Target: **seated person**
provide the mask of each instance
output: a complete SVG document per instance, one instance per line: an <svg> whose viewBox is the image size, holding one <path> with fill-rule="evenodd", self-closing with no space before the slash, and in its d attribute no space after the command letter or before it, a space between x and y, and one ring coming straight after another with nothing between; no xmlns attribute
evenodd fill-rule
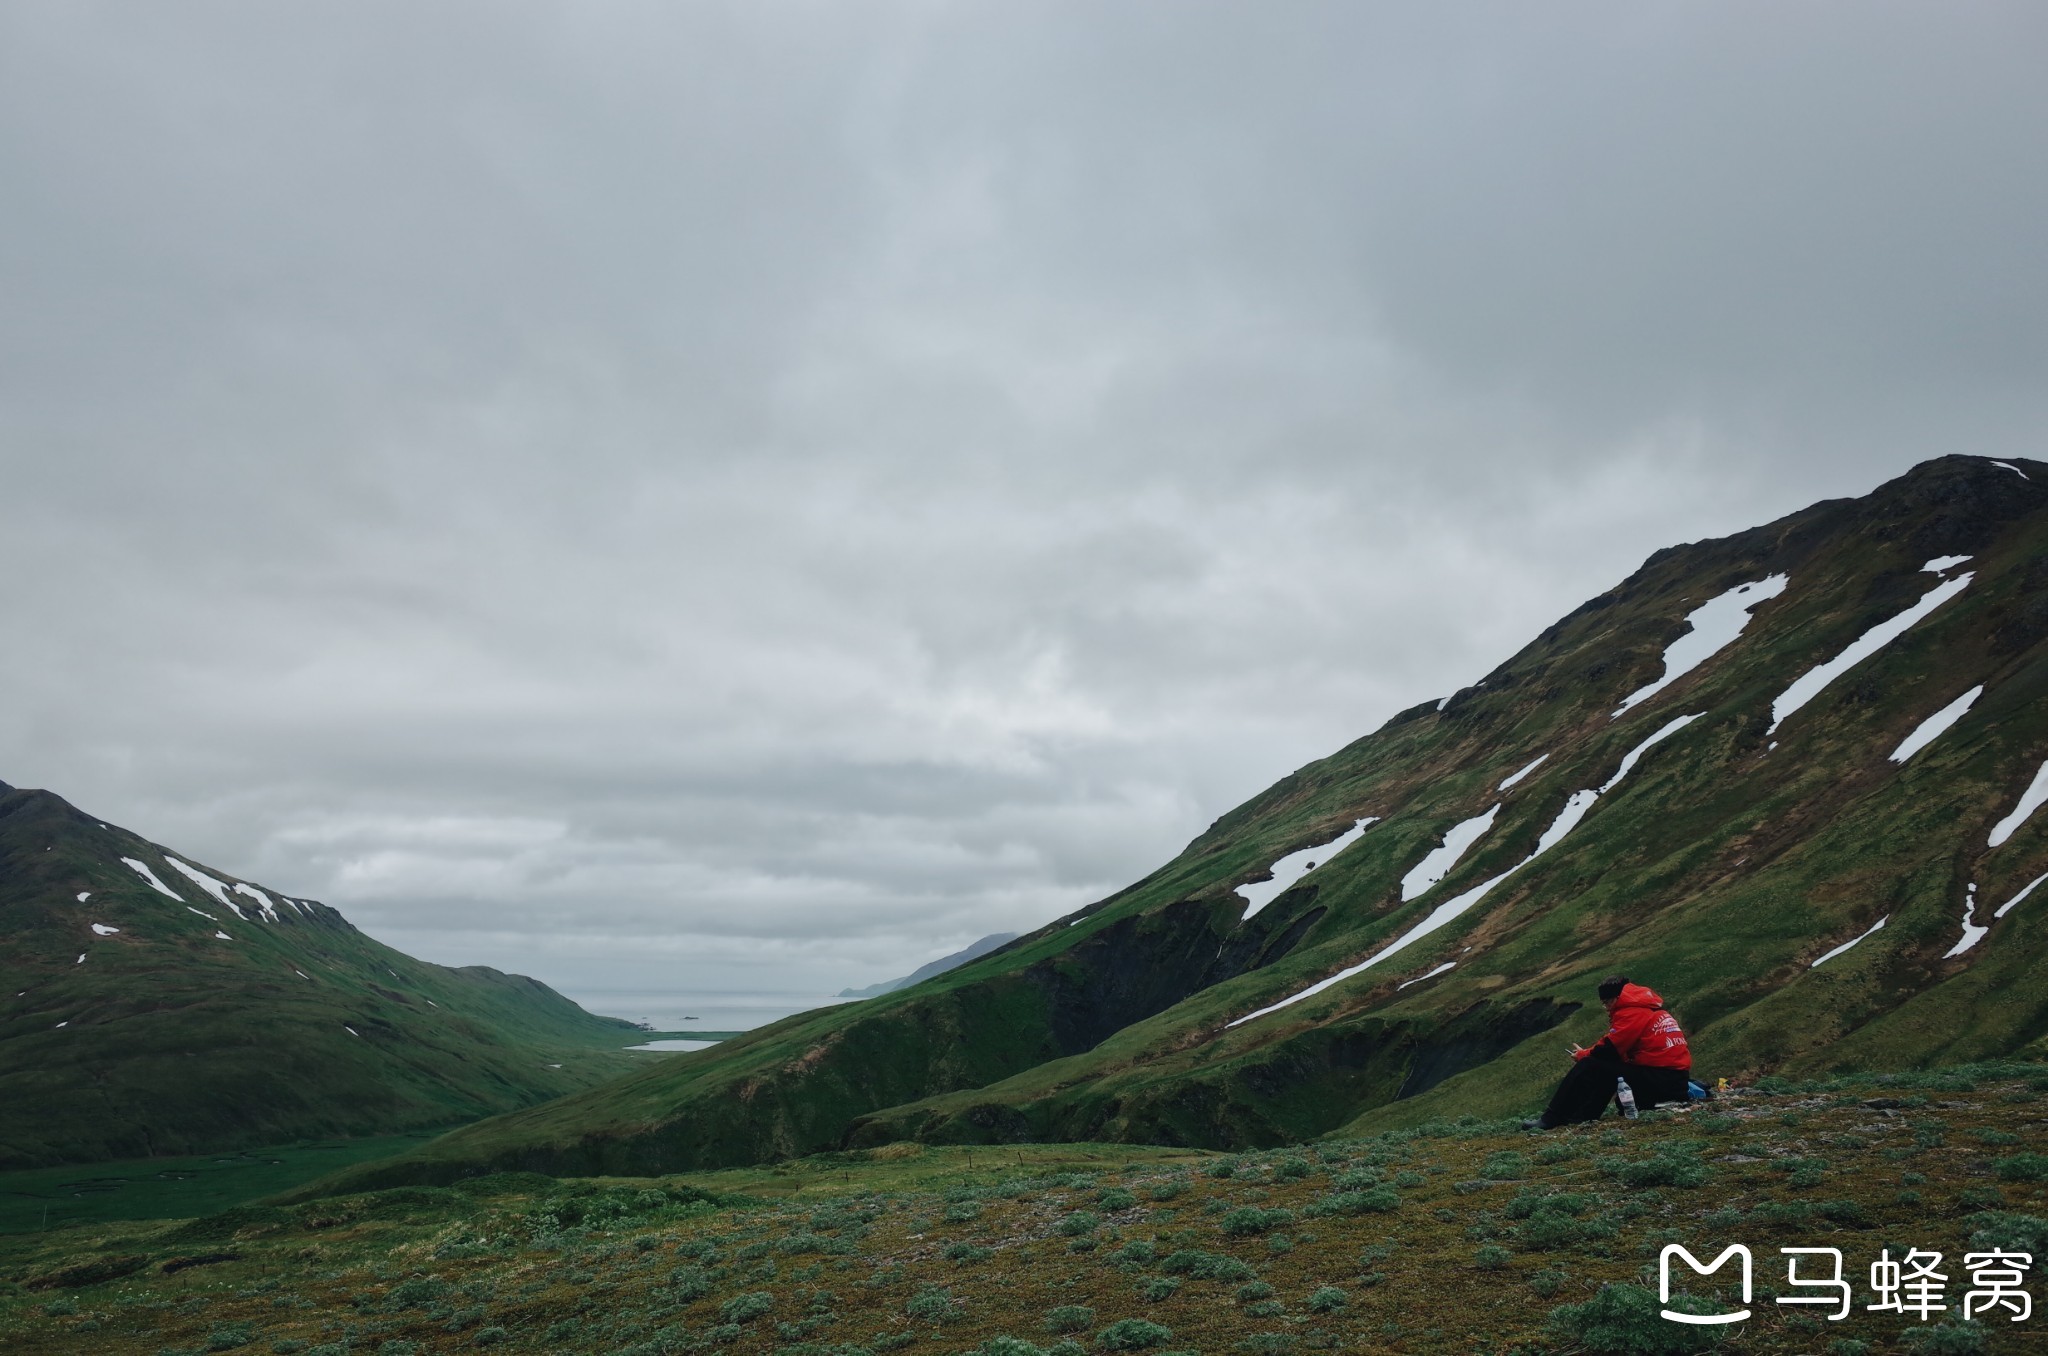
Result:
<svg viewBox="0 0 2048 1356"><path fill-rule="evenodd" d="M1610 1030L1592 1048L1571 1047L1576 1064L1561 1081L1540 1120L1527 1123L1531 1128L1547 1128L1597 1120L1617 1095L1617 1078L1626 1081L1639 1107L1646 1109L1661 1103L1685 1103L1689 1098L1690 1053L1685 1036L1658 994L1621 976L1611 976L1601 982L1598 992L1610 1015Z"/></svg>

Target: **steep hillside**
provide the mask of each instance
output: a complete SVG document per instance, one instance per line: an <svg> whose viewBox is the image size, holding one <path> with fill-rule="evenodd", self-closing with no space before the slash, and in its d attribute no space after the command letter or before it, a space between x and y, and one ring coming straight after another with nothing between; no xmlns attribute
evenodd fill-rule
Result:
<svg viewBox="0 0 2048 1356"><path fill-rule="evenodd" d="M0 787L0 1168L223 1150L314 1136L370 1134L477 1118L588 1087L642 1059L620 1050L639 1034L623 1021L593 1016L532 979L480 967L450 969L420 962L364 936L331 908L237 880L86 815L54 794Z"/></svg>
<svg viewBox="0 0 2048 1356"><path fill-rule="evenodd" d="M2030 981L2048 948L2048 835L2032 808L2048 787L2048 465L1945 456L1857 500L1830 501L1735 537L1661 550L1622 584L1563 618L1474 686L1411 710L1226 814L1169 864L1114 896L934 980L857 1006L805 1014L580 1095L459 1131L359 1181L445 1180L487 1167L638 1173L707 1168L912 1137L929 1141L1126 1140L1219 1147L1261 1146L1448 1112L1531 1107L1561 1070L1563 1046L1598 1034L1597 976L1622 970L1662 991L1687 1024L1706 1073L1912 1066L2043 1050L2048 991Z"/></svg>

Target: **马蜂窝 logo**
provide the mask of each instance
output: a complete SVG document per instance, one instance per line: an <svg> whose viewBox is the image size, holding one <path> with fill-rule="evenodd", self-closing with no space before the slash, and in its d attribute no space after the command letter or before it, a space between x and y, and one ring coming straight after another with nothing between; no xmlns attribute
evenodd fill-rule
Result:
<svg viewBox="0 0 2048 1356"><path fill-rule="evenodd" d="M1659 1269L1659 1295L1662 1317L1673 1322L1698 1325L1726 1324L1746 1321L1752 1316L1749 1308L1752 1286L1752 1256L1746 1245L1731 1244L1712 1263L1704 1265L1683 1246L1670 1243L1661 1251ZM1698 1275L1714 1274L1732 1257L1740 1258L1741 1302L1745 1307L1737 1311L1719 1314L1692 1314L1680 1312L1668 1307L1671 1302L1671 1261L1674 1255L1684 1259L1687 1266Z"/></svg>

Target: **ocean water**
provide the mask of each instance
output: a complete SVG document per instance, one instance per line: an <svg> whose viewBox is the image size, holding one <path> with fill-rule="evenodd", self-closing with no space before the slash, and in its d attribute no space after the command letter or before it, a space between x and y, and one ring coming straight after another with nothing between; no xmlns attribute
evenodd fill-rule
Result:
<svg viewBox="0 0 2048 1356"><path fill-rule="evenodd" d="M566 995L593 1013L649 1023L656 1030L684 1032L694 1029L713 1031L747 1031L792 1014L852 1002L823 993L742 991L685 993L636 990L564 990Z"/></svg>

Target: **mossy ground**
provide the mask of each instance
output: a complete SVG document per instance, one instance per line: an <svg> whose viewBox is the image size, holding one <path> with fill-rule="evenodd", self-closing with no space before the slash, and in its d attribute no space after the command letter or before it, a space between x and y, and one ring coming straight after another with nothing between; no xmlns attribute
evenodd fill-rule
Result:
<svg viewBox="0 0 2048 1356"><path fill-rule="evenodd" d="M2048 1066L1986 1066L1917 1077L1780 1084L1672 1115L1534 1134L1471 1118L1236 1157L1130 1146L897 1146L668 1179L481 1178L458 1187L404 1189L254 1208L169 1226L99 1226L5 1239L0 1346L21 1353L653 1352L1031 1354L1020 1344L1170 1352L1681 1350L1718 1339L1732 1352L2048 1350L2048 1319L1942 1329L1942 1346L1927 1348L1918 1324L1866 1313L1863 1279L1881 1247L1939 1249L1958 1305L1972 1236L2048 1236ZM1669 1241L1706 1255L1743 1241L1757 1253L1757 1318L1730 1333L1686 1331L1628 1310L1644 1293L1607 1290L1605 1326L1554 1315L1608 1286L1654 1286L1657 1252ZM1838 1246L1858 1287L1858 1312L1839 1325L1774 1304L1779 1246Z"/></svg>

